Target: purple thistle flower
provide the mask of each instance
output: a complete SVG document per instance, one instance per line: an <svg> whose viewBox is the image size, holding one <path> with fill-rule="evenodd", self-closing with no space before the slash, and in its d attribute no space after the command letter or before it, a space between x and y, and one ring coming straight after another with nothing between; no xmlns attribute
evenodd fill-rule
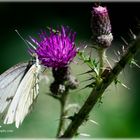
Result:
<svg viewBox="0 0 140 140"><path fill-rule="evenodd" d="M35 51L36 51L37 54L39 59L44 66L55 68L60 68L65 67L73 60L76 55L76 51L75 42L76 32L73 33L70 28L62 26L63 27L59 28L55 31L52 29L49 30L50 34L48 35L47 36L46 32L41 32L41 34L39 34L40 41L37 40L33 38L30 39L38 46Z"/></svg>

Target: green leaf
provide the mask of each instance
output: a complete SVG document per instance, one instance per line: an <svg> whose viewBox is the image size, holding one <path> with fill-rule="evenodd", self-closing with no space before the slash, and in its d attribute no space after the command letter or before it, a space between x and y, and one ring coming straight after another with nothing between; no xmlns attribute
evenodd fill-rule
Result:
<svg viewBox="0 0 140 140"><path fill-rule="evenodd" d="M93 59L89 56L84 53L84 51L79 51L78 54L79 57L86 65L87 63L87 67L88 65L91 70L92 68L92 73L93 71L96 75L96 77L99 73L99 62L96 61L96 59Z"/></svg>

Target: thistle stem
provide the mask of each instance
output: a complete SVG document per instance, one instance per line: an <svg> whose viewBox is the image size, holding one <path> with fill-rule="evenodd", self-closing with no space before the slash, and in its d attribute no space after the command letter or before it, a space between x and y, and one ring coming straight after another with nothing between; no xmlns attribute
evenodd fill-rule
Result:
<svg viewBox="0 0 140 140"><path fill-rule="evenodd" d="M90 112L93 108L106 89L124 68L126 65L126 64L130 62L130 61L138 50L140 49L140 37L138 37L135 41L131 43L127 52L121 59L114 67L105 77L99 85L95 88L92 91L87 99L84 104L76 115L75 114L71 123L70 123L68 127L64 133L65 134L60 137L62 138L71 138L76 134L78 129L80 126L87 118Z"/></svg>
<svg viewBox="0 0 140 140"><path fill-rule="evenodd" d="M61 111L60 112L60 118L59 125L57 133L57 137L61 136L63 133L65 129L65 118L64 117L66 116L66 112L65 109L67 101L68 91L67 91L64 93L63 94L59 101L60 101L61 106L60 107Z"/></svg>
<svg viewBox="0 0 140 140"><path fill-rule="evenodd" d="M100 48L99 50L98 48L99 61L100 65L99 72L99 77L100 77L102 73L104 68L105 54L105 49L104 48Z"/></svg>

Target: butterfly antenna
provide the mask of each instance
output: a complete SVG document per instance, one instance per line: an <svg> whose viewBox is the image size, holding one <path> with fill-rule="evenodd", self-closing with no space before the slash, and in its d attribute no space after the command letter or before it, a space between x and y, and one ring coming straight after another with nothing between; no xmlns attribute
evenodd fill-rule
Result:
<svg viewBox="0 0 140 140"><path fill-rule="evenodd" d="M134 39L135 41L136 37L136 36L130 28L129 31L132 39Z"/></svg>
<svg viewBox="0 0 140 140"><path fill-rule="evenodd" d="M121 38L125 45L128 46L128 44L126 40L121 36Z"/></svg>
<svg viewBox="0 0 140 140"><path fill-rule="evenodd" d="M35 51L36 49L36 48L32 43L27 40L26 41Z"/></svg>
<svg viewBox="0 0 140 140"><path fill-rule="evenodd" d="M15 31L18 35L24 42L27 46L29 49L30 47L28 44L28 43L21 35L16 28Z"/></svg>

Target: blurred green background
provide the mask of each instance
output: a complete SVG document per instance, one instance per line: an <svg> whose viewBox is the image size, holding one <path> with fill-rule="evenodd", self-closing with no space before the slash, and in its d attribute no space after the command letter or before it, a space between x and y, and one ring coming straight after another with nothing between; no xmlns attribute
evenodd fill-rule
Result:
<svg viewBox="0 0 140 140"><path fill-rule="evenodd" d="M77 32L77 38L76 42L78 46L82 44L88 44L91 40L92 33L90 27L91 10L94 3L85 2L71 3L57 2L51 3L48 2L44 3L13 3L7 2L9 3L0 2L0 73L4 72L8 68L20 62L29 60L30 56L27 51L27 47L14 30L17 29L22 36L26 39L30 36L36 36L40 31L48 26L56 27L58 25L67 25ZM102 104L98 103L90 114L90 118L99 123L99 125L96 125L90 122L84 123L80 128L78 132L90 134L94 138L98 137L103 138L136 137L140 137L140 90L139 86L140 78L140 70L137 68L131 68L127 67L121 74L120 77L125 84L131 89L129 90L121 86L116 87L112 84L106 91L102 99L103 103ZM59 102L45 94L49 91L49 85L47 85L42 81L40 84L40 94L32 112L28 115L19 129L16 129L14 125L3 125L1 120L0 137L7 138L45 138L49 137L50 138L55 137L59 120ZM123 43L120 38L120 36L128 37L128 29L131 28L138 34L139 27L136 23L136 18L139 18L139 13L140 3L112 3L110 2L101 4L108 7L110 17L112 25L112 30L114 38L113 46L107 50L108 57L118 59L113 55L115 49L120 50ZM78 90L86 84L81 82L81 86L75 91L71 91L70 101L73 103L79 103L81 106L90 92L90 89ZM78 76L78 74L86 71L87 67L80 62L77 65L72 63L72 70L74 75L81 81L87 79L88 75ZM136 57L139 62L139 54ZM7 130L6 132L2 130Z"/></svg>

